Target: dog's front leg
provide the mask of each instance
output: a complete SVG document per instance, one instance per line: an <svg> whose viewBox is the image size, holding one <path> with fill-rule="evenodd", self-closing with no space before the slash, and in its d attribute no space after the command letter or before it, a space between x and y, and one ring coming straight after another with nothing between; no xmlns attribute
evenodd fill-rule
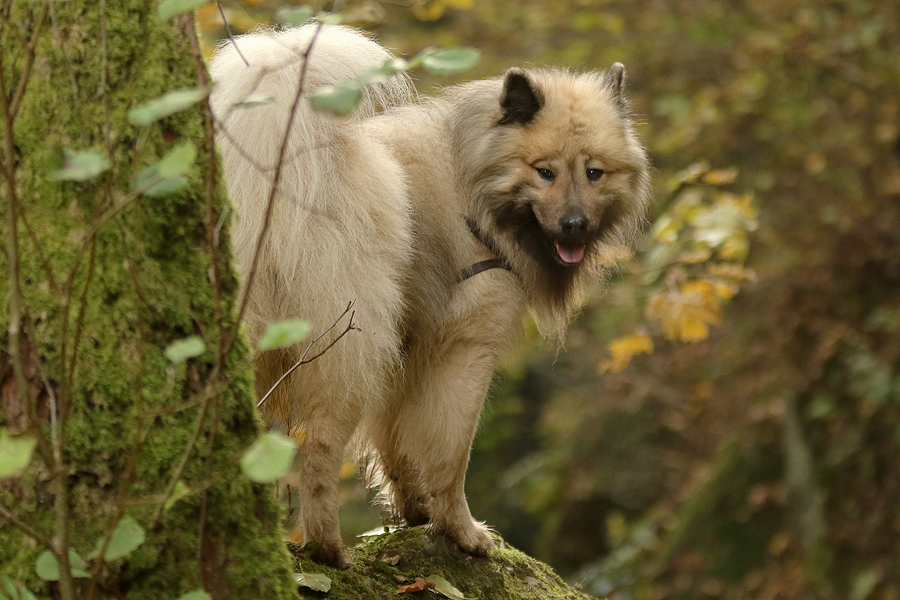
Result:
<svg viewBox="0 0 900 600"><path fill-rule="evenodd" d="M397 510L409 519L410 506L414 507L413 515L426 512L434 529L457 543L462 550L477 555L484 555L493 543L485 525L472 519L466 500L464 486L470 451L483 405L499 355L506 349L520 327L521 317L515 297L499 294L484 281L481 287L473 285L456 297L440 330L435 336L416 340L408 353L405 391L392 408L390 434L380 449L394 480L393 486L400 496L393 499ZM416 497L404 497L404 490L416 490Z"/></svg>

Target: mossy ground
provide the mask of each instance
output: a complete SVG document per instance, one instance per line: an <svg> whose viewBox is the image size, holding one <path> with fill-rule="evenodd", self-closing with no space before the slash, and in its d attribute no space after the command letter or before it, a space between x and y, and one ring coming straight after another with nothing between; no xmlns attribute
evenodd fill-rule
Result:
<svg viewBox="0 0 900 600"><path fill-rule="evenodd" d="M447 580L468 599L489 600L589 600L593 598L569 586L548 566L507 545L498 535L494 534L495 545L486 557L474 557L462 552L444 537L432 533L426 525L397 531L376 537L349 550L355 562L352 567L343 571L314 563L298 544L288 544L297 572L324 574L332 580L331 590L326 594L300 587L301 597L334 600L374 600L431 597L442 597L429 591L398 594L398 587L419 577L440 576Z"/></svg>

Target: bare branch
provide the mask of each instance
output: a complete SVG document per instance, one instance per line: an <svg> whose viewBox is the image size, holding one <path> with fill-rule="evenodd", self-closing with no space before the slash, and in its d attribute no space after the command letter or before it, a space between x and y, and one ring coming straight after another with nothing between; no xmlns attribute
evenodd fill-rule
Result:
<svg viewBox="0 0 900 600"><path fill-rule="evenodd" d="M43 23L49 8L50 2L44 2L37 17L27 49L24 63L15 93L10 103L9 112L13 119L17 114L29 80L31 75L31 69L33 65L36 54L36 48Z"/></svg>
<svg viewBox="0 0 900 600"><path fill-rule="evenodd" d="M218 173L218 160L215 145L215 126L213 113L208 96L203 104L204 142L207 153L206 173L204 183L205 211L204 218L211 263L211 276L214 292L213 311L218 330L218 341L215 366L209 379L215 380L224 363L225 351L225 331L222 298L221 273L216 231L215 201ZM193 15L188 15L183 21L183 29L188 37L195 61L195 68L199 87L210 87L211 81L203 59L202 51L198 37ZM222 11L221 4L217 3L220 11Z"/></svg>
<svg viewBox="0 0 900 600"><path fill-rule="evenodd" d="M355 311L350 312L354 303L352 300L345 310L332 325L308 344L304 352L298 361L281 376L278 380L262 398L258 401L257 408L260 408L263 404L288 376L301 366L309 363L317 359L323 355L351 330L359 331L359 328L354 325L353 318L355 315ZM308 359L306 358L312 347L337 326L340 321L345 317L349 311L350 313L350 318L345 329L338 335L319 353Z"/></svg>
<svg viewBox="0 0 900 600"><path fill-rule="evenodd" d="M217 0L216 4L221 17L228 38L234 46L236 51L247 67L250 67L249 63L241 52L234 39L230 25L227 20L221 1Z"/></svg>
<svg viewBox="0 0 900 600"><path fill-rule="evenodd" d="M258 236L254 255L240 299L238 315L230 338L227 345L225 355L230 350L237 336L240 324L248 306L252 287L256 274L261 251L266 239L271 222L272 214L280 180L286 151L291 136L293 123L297 113L297 109L304 90L304 83L308 70L310 54L322 29L322 23L319 23L303 56L303 62L296 94L292 104L282 141L268 199L262 227Z"/></svg>
<svg viewBox="0 0 900 600"><path fill-rule="evenodd" d="M44 547L52 550L53 546L52 540L45 534L19 519L6 507L0 503L0 516L9 523L16 527L26 535Z"/></svg>

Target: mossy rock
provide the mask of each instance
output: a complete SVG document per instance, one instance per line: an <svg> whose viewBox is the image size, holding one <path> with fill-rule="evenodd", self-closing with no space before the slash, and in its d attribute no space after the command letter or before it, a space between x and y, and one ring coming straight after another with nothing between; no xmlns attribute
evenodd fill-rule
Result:
<svg viewBox="0 0 900 600"><path fill-rule="evenodd" d="M299 589L301 597L334 600L375 600L429 597L442 598L446 596L428 591L398 594L398 587L414 582L417 577L428 579L435 575L445 579L468 599L491 600L590 600L594 598L568 585L547 565L511 547L499 535L494 534L495 546L486 557L474 557L464 553L444 537L431 532L426 525L380 535L349 550L355 564L344 571L320 565L312 561L301 545L291 543L287 544L297 572L309 574L322 574L331 579L331 589L328 593L312 591L303 585Z"/></svg>

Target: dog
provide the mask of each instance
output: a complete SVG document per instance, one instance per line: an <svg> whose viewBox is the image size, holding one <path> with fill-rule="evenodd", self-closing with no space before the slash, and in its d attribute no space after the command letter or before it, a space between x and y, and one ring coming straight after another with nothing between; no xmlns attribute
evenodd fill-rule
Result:
<svg viewBox="0 0 900 600"><path fill-rule="evenodd" d="M374 457L370 473L402 525L428 524L471 555L485 555L493 544L487 528L471 516L464 493L465 474L480 415L498 359L515 342L529 312L543 333L560 342L587 286L598 281L625 256L643 225L651 191L649 159L635 132L625 91L625 70L619 62L604 72L511 68L502 76L451 87L431 99L418 99L408 77L401 75L370 83L353 115L343 118L312 109L308 96L314 89L356 78L393 57L365 34L345 26L312 24L280 31L260 31L236 38L216 50L209 69L215 84L210 97L227 186L235 214L231 237L251 339L258 340L270 322L304 318L314 330L325 333L352 300L357 327L316 359L281 379L304 356L305 345L260 353L255 364L256 384L265 416L303 428L299 526L317 561L345 569L351 561L340 539L336 482L346 450L352 445ZM334 341L336 328L318 342L318 348Z"/></svg>

